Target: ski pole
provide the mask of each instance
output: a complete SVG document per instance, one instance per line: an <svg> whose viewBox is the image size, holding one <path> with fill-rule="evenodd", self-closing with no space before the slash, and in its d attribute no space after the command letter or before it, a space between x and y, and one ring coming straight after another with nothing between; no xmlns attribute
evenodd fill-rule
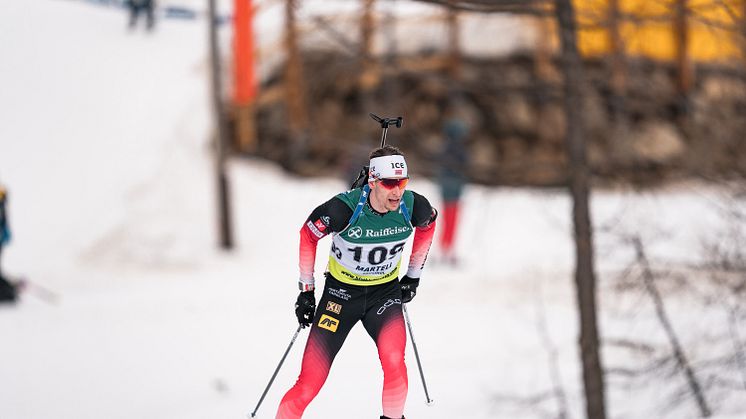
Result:
<svg viewBox="0 0 746 419"><path fill-rule="evenodd" d="M251 418L254 418L267 393L276 377L290 350L298 336L303 326L299 325L293 336L291 341L286 350L275 370L261 397L254 410L250 415Z"/></svg>
<svg viewBox="0 0 746 419"><path fill-rule="evenodd" d="M433 404L433 400L430 398L427 387L417 347L413 333L411 324L405 304L402 304L402 306L406 322L409 332L416 359L426 398L426 403L429 407Z"/></svg>

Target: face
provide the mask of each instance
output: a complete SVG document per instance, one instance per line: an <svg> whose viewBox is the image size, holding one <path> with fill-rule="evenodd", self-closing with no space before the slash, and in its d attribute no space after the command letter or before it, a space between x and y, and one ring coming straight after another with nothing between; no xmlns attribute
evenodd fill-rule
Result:
<svg viewBox="0 0 746 419"><path fill-rule="evenodd" d="M376 210L382 213L384 209L387 211L397 211L399 207L402 196L406 188L409 179L375 179L370 183L371 193L371 202Z"/></svg>

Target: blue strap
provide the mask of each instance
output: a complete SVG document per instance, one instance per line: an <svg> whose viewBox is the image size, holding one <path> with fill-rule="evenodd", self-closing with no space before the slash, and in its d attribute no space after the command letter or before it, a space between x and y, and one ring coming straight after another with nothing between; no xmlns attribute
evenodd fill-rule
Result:
<svg viewBox="0 0 746 419"><path fill-rule="evenodd" d="M353 224L359 217L366 203L369 191L369 187L367 184L362 188L362 192L358 203L349 221L348 222L348 226Z"/></svg>
<svg viewBox="0 0 746 419"><path fill-rule="evenodd" d="M407 223L410 223L411 217L410 213L405 204L404 201L403 196L402 199L400 203L400 209Z"/></svg>
<svg viewBox="0 0 746 419"><path fill-rule="evenodd" d="M363 187L359 201L348 223L348 227L356 222L362 212L367 200L368 195L370 190L367 184ZM411 217L410 213L404 202L403 197L400 203L400 210L405 219L406 223L410 223Z"/></svg>

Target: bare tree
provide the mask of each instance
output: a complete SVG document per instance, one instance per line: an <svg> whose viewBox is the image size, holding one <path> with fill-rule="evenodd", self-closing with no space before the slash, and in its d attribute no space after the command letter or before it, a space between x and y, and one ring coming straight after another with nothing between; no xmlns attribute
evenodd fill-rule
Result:
<svg viewBox="0 0 746 419"><path fill-rule="evenodd" d="M215 122L215 171L217 195L219 243L222 250L229 250L233 248L233 239L230 207L229 182L226 174L225 165L227 156L226 147L228 143L224 108L222 94L222 83L220 61L220 55L217 38L216 7L215 0L209 0L208 4L209 16L208 34L210 50L211 76L211 87L213 111Z"/></svg>
<svg viewBox="0 0 746 419"><path fill-rule="evenodd" d="M550 335L547 320L546 308L543 296L543 292L540 284L537 284L534 291L534 295L536 300L536 327L543 347L547 353L549 373L552 388L551 391L554 397L557 407L556 419L566 419L570 418L566 393L562 382L559 365L559 352L557 346L553 341Z"/></svg>
<svg viewBox="0 0 746 419"><path fill-rule="evenodd" d="M452 0L446 12L446 17L448 32L448 62L447 66L449 76L453 82L460 82L462 77L462 57L459 18L459 13L452 5Z"/></svg>
<svg viewBox="0 0 746 419"><path fill-rule="evenodd" d="M702 386L695 373L679 339L673 328L672 323L666 311L662 297L654 281L654 277L649 264L642 242L638 236L632 239L635 248L638 262L641 266L643 271L642 275L644 282L646 291L653 301L657 318L664 330L673 351L674 357L678 366L683 372L689 387L696 401L702 417L707 417L711 416L711 410L706 400Z"/></svg>
<svg viewBox="0 0 746 419"><path fill-rule="evenodd" d="M304 75L301 55L298 43L298 32L296 20L296 10L298 6L298 0L286 0L285 7L285 47L287 55L284 74L285 82L285 100L290 131L289 133L292 146L289 159L291 164L295 164L304 155L309 133L308 127L309 123L309 118L306 104Z"/></svg>
<svg viewBox="0 0 746 419"><path fill-rule="evenodd" d="M620 8L619 0L609 0L608 13L608 35L611 52L610 72L611 74L611 106L614 120L618 123L623 122L624 110L624 99L627 81L624 45L621 34Z"/></svg>
<svg viewBox="0 0 746 419"><path fill-rule="evenodd" d="M360 24L360 49L359 53L361 61L360 84L361 90L366 91L371 89L377 82L378 77L375 60L373 52L373 38L375 30L375 22L373 14L375 4L375 0L364 0L363 5L363 11Z"/></svg>
<svg viewBox="0 0 746 419"><path fill-rule="evenodd" d="M679 107L682 115L687 112L689 105L689 93L693 84L694 75L689 55L689 50L690 36L689 34L687 0L676 0L674 8L674 32L676 47L676 63L677 67L676 78L676 87L679 94Z"/></svg>
<svg viewBox="0 0 746 419"><path fill-rule="evenodd" d="M693 403L699 417L710 417L717 409L727 410L731 400L743 399L743 392L746 387L746 362L741 324L746 315L742 307L746 288L746 264L743 256L744 240L743 215L745 206L735 198L730 200L726 194L721 202L714 200L715 208L720 210L724 226L714 226L701 240L705 246L695 262L660 259L650 255L640 234L636 232L619 234L619 245L630 246L634 251L634 261L623 271L615 288L620 297L625 294L635 300L623 314L635 318L635 322L654 320L660 328L664 339L659 341L653 334L646 336L633 335L622 339L605 339L604 344L612 350L626 350L637 355L625 359L621 365L607 366L606 370L610 383L638 388L646 385L659 395L655 405L648 408L662 409L667 417L673 415L673 410L683 408L691 415L689 404ZM649 308L640 302L650 299L651 315L639 316ZM656 237L667 236L666 232L656 232ZM614 298L618 302L625 298Z"/></svg>
<svg viewBox="0 0 746 419"><path fill-rule="evenodd" d="M573 204L573 214L576 254L575 282L580 319L580 346L586 404L586 416L592 419L602 419L606 418L604 390L604 383L598 333L596 299L596 280L594 270L592 231L589 206L590 174L586 154L586 144L582 105L582 91L583 79L582 64L577 46L574 8L570 0L555 0L555 10L561 43L561 65L564 78L564 105L567 131L566 139L569 167L569 181Z"/></svg>

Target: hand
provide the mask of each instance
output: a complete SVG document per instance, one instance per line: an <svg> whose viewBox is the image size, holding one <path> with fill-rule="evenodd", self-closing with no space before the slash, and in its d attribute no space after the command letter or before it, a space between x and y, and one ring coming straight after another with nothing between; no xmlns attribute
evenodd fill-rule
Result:
<svg viewBox="0 0 746 419"><path fill-rule="evenodd" d="M314 291L304 291L299 294L295 304L295 313L299 323L304 328L310 326L313 321L314 314L316 306Z"/></svg>
<svg viewBox="0 0 746 419"><path fill-rule="evenodd" d="M419 284L419 278L411 278L406 275L400 279L400 287L402 295L402 303L407 303L411 301L415 297L416 293L416 289Z"/></svg>

